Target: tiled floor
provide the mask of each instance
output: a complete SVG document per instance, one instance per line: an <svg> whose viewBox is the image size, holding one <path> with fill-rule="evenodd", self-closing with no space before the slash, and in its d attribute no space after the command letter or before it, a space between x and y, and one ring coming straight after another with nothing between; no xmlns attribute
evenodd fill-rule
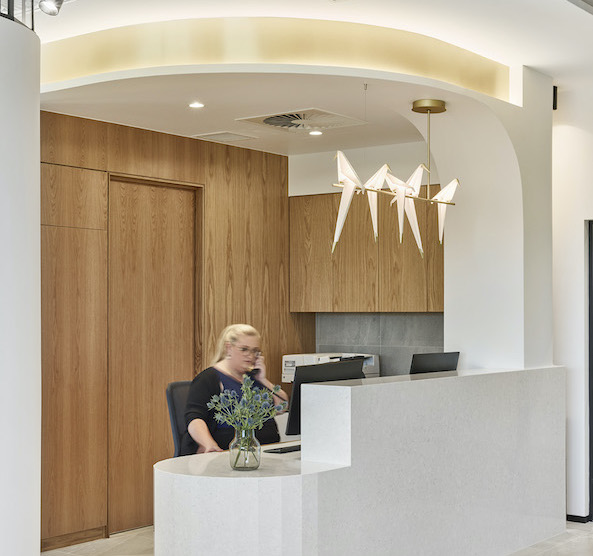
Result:
<svg viewBox="0 0 593 556"><path fill-rule="evenodd" d="M148 527L114 535L109 538L51 551L44 552L42 556L153 556L153 527ZM593 522L584 524L568 522L566 532L553 538L513 554L512 556L593 556Z"/></svg>
<svg viewBox="0 0 593 556"><path fill-rule="evenodd" d="M153 527L148 527L112 535L110 538L93 541L59 549L44 552L40 553L44 556L152 556L154 553L154 538Z"/></svg>

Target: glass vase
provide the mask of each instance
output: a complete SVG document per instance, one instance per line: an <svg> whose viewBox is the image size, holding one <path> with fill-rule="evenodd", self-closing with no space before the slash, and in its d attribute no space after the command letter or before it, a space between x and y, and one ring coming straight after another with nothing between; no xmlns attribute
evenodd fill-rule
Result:
<svg viewBox="0 0 593 556"><path fill-rule="evenodd" d="M261 446L255 435L254 429L235 429L235 436L229 447L230 464L233 469L238 470L254 470L259 467L261 458Z"/></svg>

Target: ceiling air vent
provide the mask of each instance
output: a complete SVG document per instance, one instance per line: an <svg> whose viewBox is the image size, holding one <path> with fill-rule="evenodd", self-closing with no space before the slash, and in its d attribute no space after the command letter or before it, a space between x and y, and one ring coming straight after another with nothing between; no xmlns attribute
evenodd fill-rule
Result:
<svg viewBox="0 0 593 556"><path fill-rule="evenodd" d="M312 109L298 110L284 113L237 119L237 121L248 122L294 132L302 131L325 130L345 127L364 124L365 122L349 117L313 108Z"/></svg>
<svg viewBox="0 0 593 556"><path fill-rule="evenodd" d="M239 134L233 132L225 131L220 132L216 132L212 133L202 134L193 135L192 137L209 141L224 143L233 142L243 141L245 140L256 139L256 137Z"/></svg>

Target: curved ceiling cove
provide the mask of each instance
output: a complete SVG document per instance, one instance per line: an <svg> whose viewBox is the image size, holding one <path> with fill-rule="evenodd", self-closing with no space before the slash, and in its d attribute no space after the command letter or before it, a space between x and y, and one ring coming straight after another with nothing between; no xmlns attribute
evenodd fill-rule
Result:
<svg viewBox="0 0 593 556"><path fill-rule="evenodd" d="M130 75L139 69L185 67L184 73L190 66L248 64L285 64L309 66L355 68L408 75L437 80L503 100L509 98L509 68L503 65L458 47L430 37L406 31L355 23L287 18L217 18L157 22L105 30L44 44L42 48L42 70L41 79L44 90L54 90L105 79L105 75Z"/></svg>

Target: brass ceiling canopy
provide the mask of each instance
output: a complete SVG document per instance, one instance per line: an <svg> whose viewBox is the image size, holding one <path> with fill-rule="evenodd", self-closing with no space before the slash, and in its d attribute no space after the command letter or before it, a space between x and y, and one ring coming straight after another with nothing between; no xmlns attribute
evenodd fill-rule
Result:
<svg viewBox="0 0 593 556"><path fill-rule="evenodd" d="M433 114L445 112L446 110L446 105L445 101L440 100L428 99L421 99L413 102L412 111L425 114L429 113Z"/></svg>

